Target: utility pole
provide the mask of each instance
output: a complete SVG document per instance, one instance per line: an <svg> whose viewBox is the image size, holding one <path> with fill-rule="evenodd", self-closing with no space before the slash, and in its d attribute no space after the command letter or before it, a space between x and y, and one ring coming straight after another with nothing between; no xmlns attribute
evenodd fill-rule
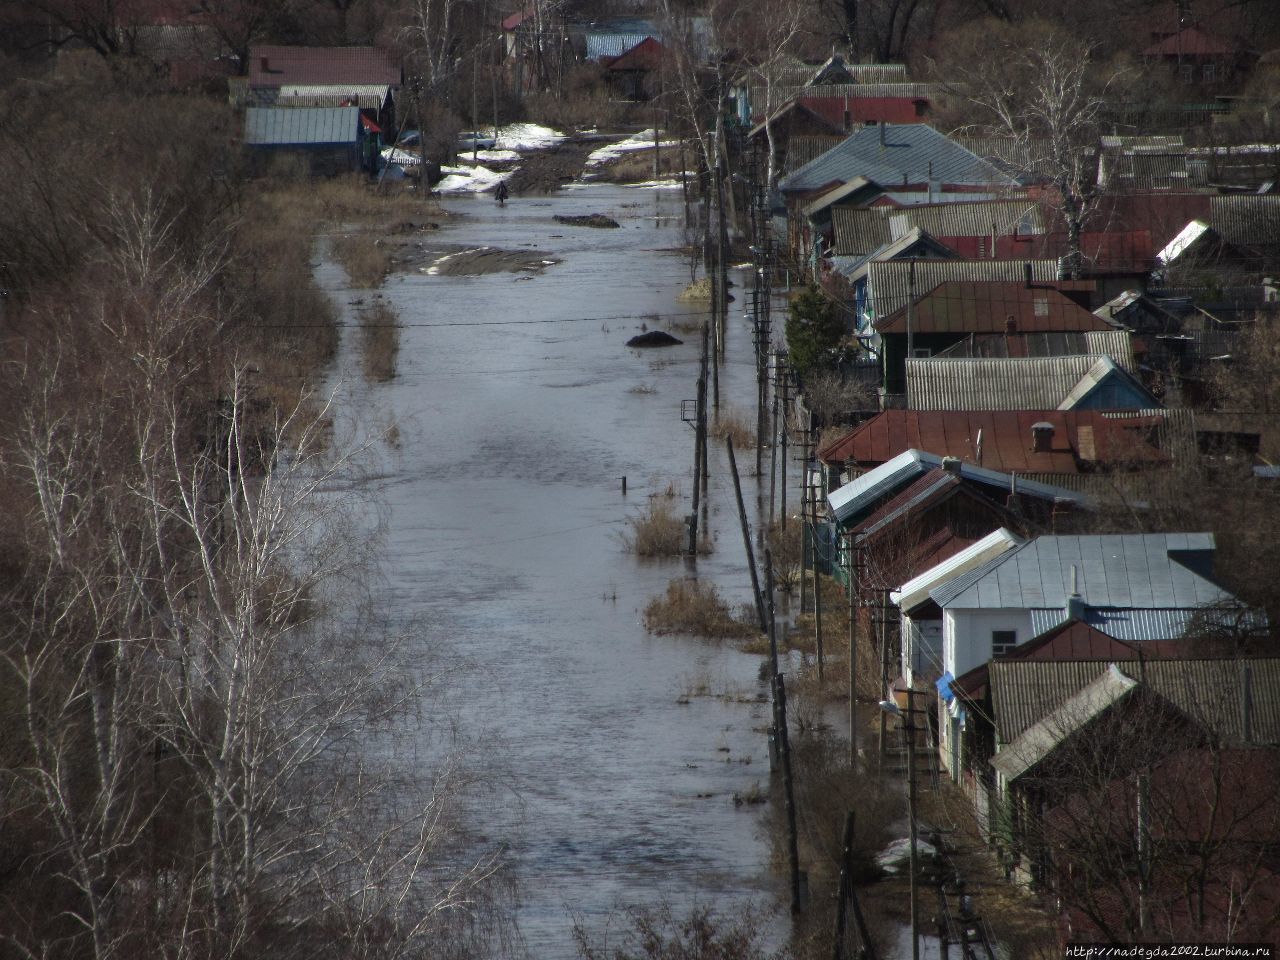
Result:
<svg viewBox="0 0 1280 960"><path fill-rule="evenodd" d="M781 404L781 434L780 443L781 447L780 464L780 503L781 529L785 534L787 523L788 425L789 415L788 405L789 397L789 376L786 364L784 360L779 365L778 371L779 385L782 397Z"/></svg>
<svg viewBox="0 0 1280 960"><path fill-rule="evenodd" d="M850 531L846 534L847 566L848 614L849 618L848 631L849 654L848 659L848 682L849 692L848 717L850 762L851 766L856 763L858 755L857 736L857 613L854 573L854 552L853 535Z"/></svg>
<svg viewBox="0 0 1280 960"><path fill-rule="evenodd" d="M768 626L765 619L764 605L761 598L759 580L756 568L747 515L742 494L735 453L731 436L726 436L725 440L734 486L736 500L749 570L759 625L762 633L768 633Z"/></svg>
<svg viewBox="0 0 1280 960"><path fill-rule="evenodd" d="M798 840L794 788L786 711L786 693L784 676L780 672L774 676L774 693L779 718L777 734L783 770L784 792L788 831L788 851L790 871L791 901L791 912L796 915L802 911L801 876L799 867Z"/></svg>

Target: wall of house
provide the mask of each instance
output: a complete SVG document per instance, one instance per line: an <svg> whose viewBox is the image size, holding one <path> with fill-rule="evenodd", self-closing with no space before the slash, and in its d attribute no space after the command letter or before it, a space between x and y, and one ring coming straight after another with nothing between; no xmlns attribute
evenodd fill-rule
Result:
<svg viewBox="0 0 1280 960"><path fill-rule="evenodd" d="M923 681L935 679L943 672L941 667L942 657L943 625L941 619L925 619L917 620L902 614L901 619L902 638L904 637L901 670L908 683L914 683L918 676Z"/></svg>
<svg viewBox="0 0 1280 960"><path fill-rule="evenodd" d="M943 625L943 663L946 670L956 677L990 660L992 656L992 631L1012 630L1016 632L1018 645L1033 638L1029 610L1021 608L1001 609L974 609L944 610Z"/></svg>

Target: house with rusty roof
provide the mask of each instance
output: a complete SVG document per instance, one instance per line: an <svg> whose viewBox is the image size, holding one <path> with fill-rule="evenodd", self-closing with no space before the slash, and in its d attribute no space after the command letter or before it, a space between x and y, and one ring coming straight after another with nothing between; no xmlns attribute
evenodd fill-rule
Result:
<svg viewBox="0 0 1280 960"><path fill-rule="evenodd" d="M955 457L973 465L1052 485L1099 493L1114 492L1116 485L1125 488L1124 475L1168 466L1187 428L1175 411L1030 410L1026 411L927 411L894 409L883 411L820 447L816 453L831 489L889 461L910 449L926 451L939 457Z"/></svg>
<svg viewBox="0 0 1280 960"><path fill-rule="evenodd" d="M324 47L256 45L250 47L247 86L242 95L244 105L260 107L333 108L356 106L372 124L368 132L380 134L393 129L396 123L396 100L404 80L401 62L385 49L372 46Z"/></svg>
<svg viewBox="0 0 1280 960"><path fill-rule="evenodd" d="M883 387L888 394L904 393L907 355L914 359L933 356L974 336L987 335L1098 333L1114 330L1105 320L1092 314L1085 306L1096 288L1092 281L1019 282L1015 280L946 280L927 287L920 283L912 284L909 274L906 281L921 291L909 306L905 302L875 321L868 339L877 347L883 372ZM918 262L916 276L925 283L948 268ZM887 277L876 267L876 282L884 290L881 299L898 295L891 281L902 278Z"/></svg>

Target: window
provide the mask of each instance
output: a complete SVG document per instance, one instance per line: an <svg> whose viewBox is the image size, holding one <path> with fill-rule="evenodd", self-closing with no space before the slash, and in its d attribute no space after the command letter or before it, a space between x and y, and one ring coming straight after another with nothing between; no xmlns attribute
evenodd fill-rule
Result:
<svg viewBox="0 0 1280 960"><path fill-rule="evenodd" d="M1180 70L1181 83L1186 84L1190 84L1194 83L1195 77L1195 69L1193 64L1182 64Z"/></svg>
<svg viewBox="0 0 1280 960"><path fill-rule="evenodd" d="M912 354L912 358L917 359L926 359L932 357L932 352L930 348L913 348Z"/></svg>
<svg viewBox="0 0 1280 960"><path fill-rule="evenodd" d="M1212 83L1216 81L1217 77L1215 63L1209 62L1202 65L1202 80L1206 83Z"/></svg>
<svg viewBox="0 0 1280 960"><path fill-rule="evenodd" d="M1012 651L1017 644L1017 638L1016 631L992 631L992 652L993 656L1002 656Z"/></svg>

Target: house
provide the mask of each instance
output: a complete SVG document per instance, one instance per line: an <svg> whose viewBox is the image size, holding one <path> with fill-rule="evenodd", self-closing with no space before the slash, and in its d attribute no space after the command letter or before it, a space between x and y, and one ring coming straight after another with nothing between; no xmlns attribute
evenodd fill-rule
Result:
<svg viewBox="0 0 1280 960"><path fill-rule="evenodd" d="M918 282L913 286L925 292L909 305L904 303L875 322L872 329L884 369L884 389L892 395L905 391L905 365L909 351L913 359L933 356L976 335L1099 333L1114 330L1104 319L1094 315L1084 306L1096 287L1092 281L1015 282L1011 281L945 280L930 287ZM897 295L889 277L881 277L878 266L868 268L868 278L874 269L879 286L886 292L878 298L881 302ZM948 271L931 263L916 263L917 273L927 284L934 276ZM1013 272L1010 266L999 272ZM1001 265L1006 261L989 261Z"/></svg>
<svg viewBox="0 0 1280 960"><path fill-rule="evenodd" d="M244 140L246 147L260 158L289 153L301 159L310 175L332 175L364 169L371 172L377 169L379 140L366 119L357 106L332 108L308 107L304 108L250 107L245 111Z"/></svg>
<svg viewBox="0 0 1280 960"><path fill-rule="evenodd" d="M924 123L898 125L880 124L858 130L832 149L782 178L778 185L790 207L798 207L825 191L861 176L901 192L964 199L963 194L1018 187L1018 182Z"/></svg>
<svg viewBox="0 0 1280 960"><path fill-rule="evenodd" d="M388 51L377 47L318 47L257 45L251 47L245 105L261 107L303 107L308 108L357 106L380 133L394 130L397 122L396 101L403 82L403 67Z"/></svg>
<svg viewBox="0 0 1280 960"><path fill-rule="evenodd" d="M970 410L1032 410L1047 409L1144 410L1161 406L1154 396L1131 374L1106 355L1084 355L1005 358L947 358L907 359L905 365L906 405L909 410L961 411Z"/></svg>
<svg viewBox="0 0 1280 960"><path fill-rule="evenodd" d="M1026 333L1017 331L1016 327L1012 332L972 334L956 343L933 354L938 359L1056 357L1090 354L1107 356L1123 369L1132 373L1137 369L1131 334L1126 330Z"/></svg>
<svg viewBox="0 0 1280 960"><path fill-rule="evenodd" d="M669 55L667 49L655 37L647 37L606 63L606 80L612 90L622 98L634 101L648 100L661 93L658 84L663 64Z"/></svg>
<svg viewBox="0 0 1280 960"><path fill-rule="evenodd" d="M819 448L816 456L824 466L829 488L888 462L908 450L923 450L940 457L955 457L970 464L1051 485L1105 492L1118 482L1116 471L1137 471L1167 466L1171 458L1164 449L1182 429L1169 412L1108 412L1093 410L985 411L925 411L889 409L873 417Z"/></svg>
<svg viewBox="0 0 1280 960"><path fill-rule="evenodd" d="M1044 633L1048 622L1082 618L1090 609L1113 611L1180 611L1187 617L1221 610L1232 616L1241 607L1238 599L1211 580L1215 545L1213 535L1205 533L1113 535L1052 535L1038 537L998 556L983 566L934 586L928 594L942 612L943 673L958 677Z"/></svg>
<svg viewBox="0 0 1280 960"><path fill-rule="evenodd" d="M1190 23L1173 30L1153 31L1153 42L1141 52L1142 59L1149 65L1161 65L1169 68L1184 87L1194 88L1201 96L1222 90L1233 80L1238 58L1236 49L1227 41L1211 32L1198 23Z"/></svg>
<svg viewBox="0 0 1280 960"><path fill-rule="evenodd" d="M1280 660L1273 658L1115 658L1093 660L1011 659L990 664L984 704L969 703L971 724L986 740L967 740L971 765L986 781L978 795L988 797L986 827L1009 871L1056 894L1072 935L1135 936L1146 930L1181 939L1189 935L1273 940L1280 888L1263 852L1280 840L1280 811L1273 788L1280 773Z"/></svg>

